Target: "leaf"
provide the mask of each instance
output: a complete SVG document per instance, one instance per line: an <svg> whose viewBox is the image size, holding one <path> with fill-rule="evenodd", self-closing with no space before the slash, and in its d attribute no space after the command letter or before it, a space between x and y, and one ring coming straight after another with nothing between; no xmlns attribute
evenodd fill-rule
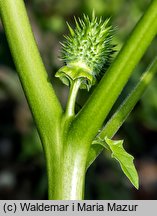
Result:
<svg viewBox="0 0 157 216"><path fill-rule="evenodd" d="M139 180L137 172L133 162L134 158L133 156L127 153L123 147L123 140L119 140L119 141L112 140L106 137L105 138L106 145L107 143L109 147L112 152L112 158L114 158L119 162L122 169L124 173L129 179L134 186L138 189L139 187Z"/></svg>
<svg viewBox="0 0 157 216"><path fill-rule="evenodd" d="M139 187L139 180L137 172L133 162L134 158L133 156L126 152L124 148L123 147L123 140L117 140L119 141L108 139L110 138L105 137L105 140L97 140L91 144L98 144L106 148L107 150L111 150L112 154L111 157L116 159L119 162L122 169L124 173L135 187L136 188L138 189Z"/></svg>

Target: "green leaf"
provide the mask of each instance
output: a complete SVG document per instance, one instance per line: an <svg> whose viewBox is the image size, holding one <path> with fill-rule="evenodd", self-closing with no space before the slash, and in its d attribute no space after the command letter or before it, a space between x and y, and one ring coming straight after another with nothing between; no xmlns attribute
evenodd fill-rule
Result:
<svg viewBox="0 0 157 216"><path fill-rule="evenodd" d="M116 159L119 162L122 169L124 173L135 187L138 189L139 187L139 180L137 172L133 162L134 158L133 156L127 153L123 147L123 140L117 140L119 141L108 139L110 138L105 137L105 139L103 143L102 140L100 145L102 145L109 150L110 149L112 153L111 157ZM107 148L106 146L107 143Z"/></svg>
<svg viewBox="0 0 157 216"><path fill-rule="evenodd" d="M112 152L112 158L114 158L119 162L122 169L124 173L129 179L134 186L138 189L139 187L139 181L137 172L133 162L134 158L133 156L127 153L123 147L123 140L117 140L119 141L112 140L106 137L105 136L105 141L108 145L110 149Z"/></svg>

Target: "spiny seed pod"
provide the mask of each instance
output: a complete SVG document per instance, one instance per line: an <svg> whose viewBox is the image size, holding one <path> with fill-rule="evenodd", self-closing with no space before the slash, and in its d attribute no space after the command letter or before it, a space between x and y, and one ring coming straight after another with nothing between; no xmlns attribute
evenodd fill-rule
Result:
<svg viewBox="0 0 157 216"><path fill-rule="evenodd" d="M77 79L81 79L81 84L80 88L85 88L89 90L90 87L95 84L96 80L101 78L103 74L111 63L112 55L114 52L114 45L112 44L112 40L113 28L109 24L109 18L104 23L101 18L98 20L93 12L91 21L89 17L84 15L83 19L75 19L76 27L74 31L69 24L67 24L70 32L70 36L65 36L66 40L62 45L62 58L67 66L63 66L56 74L56 77L59 77L67 86L71 82Z"/></svg>

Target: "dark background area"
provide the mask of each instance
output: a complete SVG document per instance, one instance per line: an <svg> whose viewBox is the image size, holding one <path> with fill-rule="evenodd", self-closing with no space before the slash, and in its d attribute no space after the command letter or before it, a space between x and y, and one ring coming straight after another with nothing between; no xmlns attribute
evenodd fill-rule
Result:
<svg viewBox="0 0 157 216"><path fill-rule="evenodd" d="M47 180L45 162L42 147L19 81L17 76L16 71L8 46L2 25L0 22L0 199L47 199ZM140 178L140 188L137 192L123 174L117 162L110 159L110 156L105 152L101 154L95 162L89 169L87 173L85 199L157 199L157 78L155 78L125 123L116 135L116 139L124 139L124 143L125 149L135 157L135 162ZM59 59L61 46L58 42L64 40L63 35L68 33L66 22L67 20L74 27L74 16L79 17L84 13L91 15L94 8L97 16L110 17L111 21L116 30L114 40L117 45L117 50L119 50L125 41L135 25L147 7L150 1L146 0L129 1L123 0L38 0L29 0L25 1L30 20L40 52L56 92L64 107L69 89L53 76L56 72L63 64ZM121 95L113 110L114 111L118 105L124 98L157 53L157 39L154 39L148 50L135 70L131 79ZM90 93L81 90L78 97L78 106L82 106L88 98Z"/></svg>

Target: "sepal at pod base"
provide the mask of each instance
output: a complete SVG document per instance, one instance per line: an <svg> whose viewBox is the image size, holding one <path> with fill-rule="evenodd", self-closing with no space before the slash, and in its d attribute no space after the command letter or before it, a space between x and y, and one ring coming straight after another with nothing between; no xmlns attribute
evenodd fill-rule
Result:
<svg viewBox="0 0 157 216"><path fill-rule="evenodd" d="M81 80L80 88L89 90L91 86L95 84L97 80L101 79L102 76L111 63L112 56L115 51L114 49L115 45L112 44L113 28L109 24L109 19L103 22L102 18L98 19L93 12L92 18L90 21L89 17L84 15L83 19L75 19L76 28L73 30L68 23L68 27L70 32L70 36L65 36L66 40L62 44L61 42L62 48L62 59L66 65L59 69L55 76L60 78L64 84L68 85L77 79Z"/></svg>

